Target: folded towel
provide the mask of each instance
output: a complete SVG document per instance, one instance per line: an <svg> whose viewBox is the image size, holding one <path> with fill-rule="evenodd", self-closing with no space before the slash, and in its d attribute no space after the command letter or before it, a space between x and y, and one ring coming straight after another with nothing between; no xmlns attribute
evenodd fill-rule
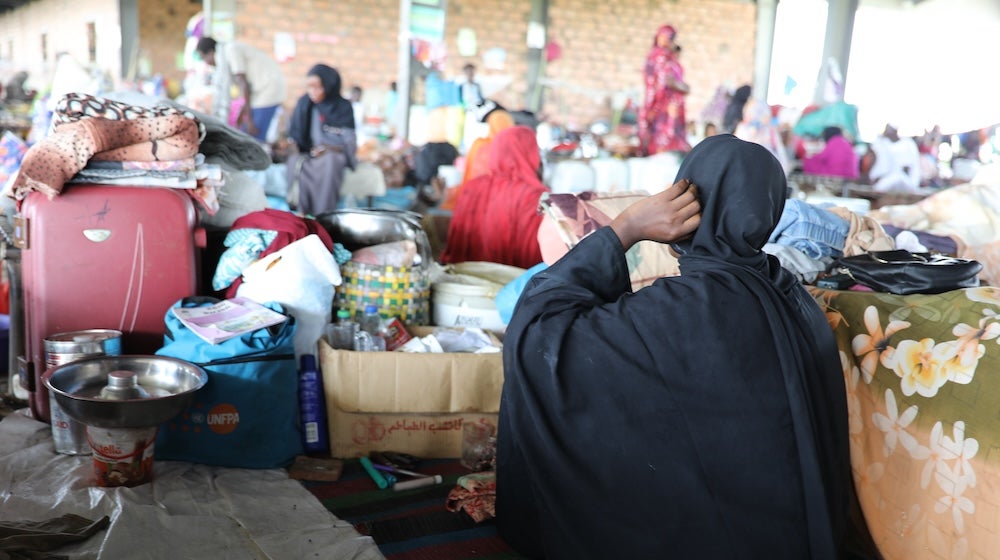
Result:
<svg viewBox="0 0 1000 560"><path fill-rule="evenodd" d="M65 558L44 553L74 542L85 540L108 526L110 522L108 515L96 521L73 514L66 514L59 517L41 521L14 521L0 522L0 558L10 558L16 560L46 558L44 559Z"/></svg>

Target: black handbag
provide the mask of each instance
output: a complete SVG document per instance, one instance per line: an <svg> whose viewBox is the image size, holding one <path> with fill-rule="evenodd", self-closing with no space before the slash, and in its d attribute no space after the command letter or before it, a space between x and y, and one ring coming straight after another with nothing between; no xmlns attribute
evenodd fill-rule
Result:
<svg viewBox="0 0 1000 560"><path fill-rule="evenodd" d="M854 256L837 258L837 264L844 269L858 282L876 290L900 295L915 294L936 294L956 289L979 286L979 274L983 266L979 261L926 253L913 253L903 250L876 251Z"/></svg>

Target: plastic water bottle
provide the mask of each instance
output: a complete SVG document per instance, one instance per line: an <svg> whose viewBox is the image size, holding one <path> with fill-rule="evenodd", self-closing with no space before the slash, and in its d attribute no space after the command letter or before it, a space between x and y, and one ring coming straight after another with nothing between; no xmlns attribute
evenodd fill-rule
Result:
<svg viewBox="0 0 1000 560"><path fill-rule="evenodd" d="M299 395L300 417L304 449L307 454L324 454L329 452L329 440L324 390L322 377L316 365L316 356L309 354L303 354L300 359L299 384Z"/></svg>
<svg viewBox="0 0 1000 560"><path fill-rule="evenodd" d="M345 349L349 350L354 348L355 335L357 331L358 324L351 320L351 314L349 310L345 309L339 309L336 314L337 318L336 322L326 325L326 331L327 341L334 349Z"/></svg>
<svg viewBox="0 0 1000 560"><path fill-rule="evenodd" d="M385 351L385 339L383 333L383 322L377 306L373 304L369 304L365 306L363 315L360 320L360 330L370 335L370 350L375 351Z"/></svg>
<svg viewBox="0 0 1000 560"><path fill-rule="evenodd" d="M340 308L336 313L337 323L348 323L352 322L351 318L351 314L349 310L344 308Z"/></svg>
<svg viewBox="0 0 1000 560"><path fill-rule="evenodd" d="M375 336L380 334L382 321L377 306L373 304L369 304L364 307L364 312L360 320L360 330L365 331Z"/></svg>

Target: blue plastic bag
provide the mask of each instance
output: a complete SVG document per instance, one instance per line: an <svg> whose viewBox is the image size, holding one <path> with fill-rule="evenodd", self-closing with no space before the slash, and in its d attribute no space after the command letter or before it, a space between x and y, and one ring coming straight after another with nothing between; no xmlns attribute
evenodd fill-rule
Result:
<svg viewBox="0 0 1000 560"><path fill-rule="evenodd" d="M294 348L295 321L293 317L274 327L258 329L213 345L200 338L179 321L169 309L165 316L166 329L165 344L156 354L184 359L203 367L208 375L208 383L197 391L190 408L160 426L154 449L155 459L180 460L230 467L253 468L274 468L288 465L303 451L298 408L298 374ZM173 307L194 307L214 304L220 300L206 296L181 299ZM265 307L284 314L281 304L266 302Z"/></svg>
<svg viewBox="0 0 1000 560"><path fill-rule="evenodd" d="M512 281L504 286L495 296L494 301L502 321L506 324L510 322L517 303L528 281L537 273L548 268L546 263L542 262L528 269Z"/></svg>

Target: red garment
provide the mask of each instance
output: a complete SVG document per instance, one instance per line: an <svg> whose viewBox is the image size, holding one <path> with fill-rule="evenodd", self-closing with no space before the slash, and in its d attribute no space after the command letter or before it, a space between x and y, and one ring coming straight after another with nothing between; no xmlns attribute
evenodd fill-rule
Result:
<svg viewBox="0 0 1000 560"><path fill-rule="evenodd" d="M549 190L539 179L540 156L534 132L529 127L515 126L497 133L489 148L489 174L472 179L464 187L452 216L445 248L440 258L442 263L485 261L527 268L543 262L536 234L543 218L538 211L540 195Z"/></svg>
<svg viewBox="0 0 1000 560"><path fill-rule="evenodd" d="M275 252L288 245L311 234L316 234L328 249L333 252L333 240L325 228L318 221L308 218L304 218L290 212L269 208L244 215L233 222L230 230L250 228L279 232L272 242L258 257L262 257ZM242 282L242 277L238 277L229 287L226 292L226 298L233 298Z"/></svg>
<svg viewBox="0 0 1000 560"><path fill-rule="evenodd" d="M475 139L469 148L465 157L465 167L461 184L448 190L447 197L440 205L441 209L451 210L455 208L460 197L462 187L472 179L489 173L489 146L493 139L499 132L515 125L513 118L506 110L498 109L491 112L486 118L486 123L488 127L488 132L486 136Z"/></svg>
<svg viewBox="0 0 1000 560"><path fill-rule="evenodd" d="M458 479L458 484L450 491L446 501L446 510L453 512L464 511L477 523L496 517L495 503L496 497L496 472L482 472L463 476Z"/></svg>
<svg viewBox="0 0 1000 560"><path fill-rule="evenodd" d="M645 102L638 115L638 133L644 155L652 155L666 151L679 151L688 152L691 148L686 139L685 94L672 86L676 83L683 83L683 69L673 49L659 46L655 37L654 44L647 57L644 69L645 91ZM673 27L667 25L660 28L656 35L667 34L672 41L676 33Z"/></svg>

